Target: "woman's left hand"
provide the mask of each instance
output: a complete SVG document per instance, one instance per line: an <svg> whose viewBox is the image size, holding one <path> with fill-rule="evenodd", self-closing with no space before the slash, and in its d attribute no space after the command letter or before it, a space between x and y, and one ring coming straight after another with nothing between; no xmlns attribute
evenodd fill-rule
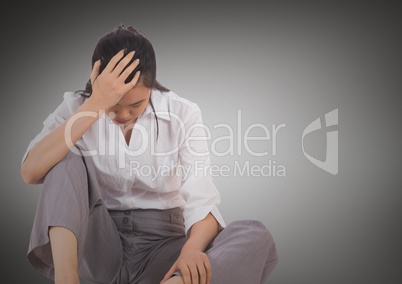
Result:
<svg viewBox="0 0 402 284"><path fill-rule="evenodd" d="M169 279L174 272L180 270L184 283L185 284L206 284L210 283L211 279L211 266L207 255L203 252L199 250L190 248L183 248L178 258L171 268L166 274L161 283Z"/></svg>

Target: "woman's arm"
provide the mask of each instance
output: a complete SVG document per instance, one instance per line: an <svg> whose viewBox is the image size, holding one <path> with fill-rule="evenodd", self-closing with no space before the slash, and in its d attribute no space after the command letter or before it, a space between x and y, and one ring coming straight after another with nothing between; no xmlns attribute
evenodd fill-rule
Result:
<svg viewBox="0 0 402 284"><path fill-rule="evenodd" d="M196 249L204 252L210 243L216 236L218 234L218 230L219 226L217 221L213 215L210 212L204 219L195 223L190 229L188 233L188 238L182 250L192 249Z"/></svg>
<svg viewBox="0 0 402 284"><path fill-rule="evenodd" d="M88 129L95 123L99 116L99 108L95 102L90 97L78 108L72 116L38 142L29 152L21 167L21 175L24 181L28 184L37 184L42 182L43 178L51 168L65 156L73 145L77 142ZM76 115L78 115L84 111L91 112L92 116L85 115L76 120ZM71 125L71 129L65 136L66 125Z"/></svg>
<svg viewBox="0 0 402 284"><path fill-rule="evenodd" d="M95 63L91 73L92 95L76 110L72 116L38 142L29 152L21 167L21 175L24 181L29 184L37 184L42 182L44 177L51 168L62 159L87 130L96 122L99 117L99 110L105 110L117 104L123 95L133 88L139 79L140 74L138 70L130 83L124 83L127 78L140 62L138 60L133 62L123 71L134 55L133 51L124 56L124 50L120 50L109 62L103 71L99 74L100 68L100 59ZM80 123L75 123L78 118ZM68 131L65 134L66 126Z"/></svg>
<svg viewBox="0 0 402 284"><path fill-rule="evenodd" d="M215 238L219 231L219 226L217 221L213 215L210 212L204 219L197 222L190 228L188 238L181 251L180 255L174 264L165 276L161 283L170 278L175 271L180 270L184 283L209 283L211 280L211 267L207 255L204 253L207 248L213 239Z"/></svg>

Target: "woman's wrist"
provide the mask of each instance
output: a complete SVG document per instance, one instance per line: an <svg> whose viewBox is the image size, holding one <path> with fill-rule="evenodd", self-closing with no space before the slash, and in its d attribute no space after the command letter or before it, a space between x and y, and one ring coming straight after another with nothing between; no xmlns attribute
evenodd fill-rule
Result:
<svg viewBox="0 0 402 284"><path fill-rule="evenodd" d="M186 243L183 246L181 250L181 252L192 251L194 250L204 252L205 249L204 248L199 242L196 242L190 239L188 239Z"/></svg>
<svg viewBox="0 0 402 284"><path fill-rule="evenodd" d="M98 112L101 111L105 111L107 108L99 101L98 101L96 97L94 97L91 95L84 103L85 107L84 108L85 110Z"/></svg>

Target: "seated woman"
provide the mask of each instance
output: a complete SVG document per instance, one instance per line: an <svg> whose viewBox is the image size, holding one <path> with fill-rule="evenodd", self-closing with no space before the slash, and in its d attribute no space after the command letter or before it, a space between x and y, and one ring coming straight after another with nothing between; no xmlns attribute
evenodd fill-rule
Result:
<svg viewBox="0 0 402 284"><path fill-rule="evenodd" d="M91 75L84 91L65 92L63 101L46 119L42 130L29 144L22 160L21 175L27 184L43 184L31 235L27 257L31 265L40 273L58 283L79 283L80 277L96 283L177 283L250 284L264 283L276 265L278 258L273 238L262 222L255 220L237 220L226 225L218 209L220 196L208 171L203 170L211 163L200 109L197 104L176 94L160 84L156 79L156 57L151 43L135 27L120 25L99 39L93 54Z"/></svg>

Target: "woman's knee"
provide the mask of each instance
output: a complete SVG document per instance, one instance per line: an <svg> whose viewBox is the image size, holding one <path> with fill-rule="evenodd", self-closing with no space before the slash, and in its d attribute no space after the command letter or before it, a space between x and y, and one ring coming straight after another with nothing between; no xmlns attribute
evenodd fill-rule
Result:
<svg viewBox="0 0 402 284"><path fill-rule="evenodd" d="M70 150L67 153L60 161L53 166L49 172L55 170L62 171L68 175L68 174L75 173L80 173L85 171L85 165L82 156Z"/></svg>
<svg viewBox="0 0 402 284"><path fill-rule="evenodd" d="M45 177L44 182L44 187L49 183L59 183L64 184L68 181L73 184L79 184L79 183L83 184L87 183L87 175L86 168L81 155L74 153L70 150L65 157L53 166L48 172Z"/></svg>
<svg viewBox="0 0 402 284"><path fill-rule="evenodd" d="M272 237L269 231L262 221L251 219L250 220L246 219L247 220L236 220L228 224L227 228L244 233L248 235L254 235L261 236Z"/></svg>
<svg viewBox="0 0 402 284"><path fill-rule="evenodd" d="M42 186L41 197L42 203L52 204L61 200L62 202L87 207L85 206L88 202L88 179L85 165L81 156L69 151L67 155L50 169L45 178Z"/></svg>
<svg viewBox="0 0 402 284"><path fill-rule="evenodd" d="M276 249L275 242L271 233L265 225L264 223L258 220L249 220L238 220L234 221L227 226L236 231L238 235L243 235L248 244L253 247L262 252L265 251L270 255L270 258L275 259L277 258L277 254Z"/></svg>

